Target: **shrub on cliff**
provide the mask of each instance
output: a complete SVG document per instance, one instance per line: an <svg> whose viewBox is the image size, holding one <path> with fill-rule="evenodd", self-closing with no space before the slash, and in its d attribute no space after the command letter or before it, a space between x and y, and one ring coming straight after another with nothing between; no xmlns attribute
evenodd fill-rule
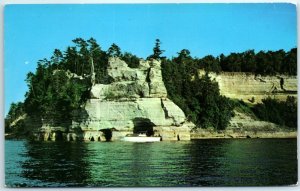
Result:
<svg viewBox="0 0 300 191"><path fill-rule="evenodd" d="M137 68L139 65L139 63L140 59L136 56L128 52L126 52L122 55L121 59L127 63L129 67L133 68Z"/></svg>
<svg viewBox="0 0 300 191"><path fill-rule="evenodd" d="M296 99L297 98L288 96L286 100L287 101L280 101L270 98L270 97L263 100L262 99L262 103L255 105L253 109L256 114L259 118L263 120L268 121L279 124L279 125L286 126L292 128L297 128L297 104Z"/></svg>

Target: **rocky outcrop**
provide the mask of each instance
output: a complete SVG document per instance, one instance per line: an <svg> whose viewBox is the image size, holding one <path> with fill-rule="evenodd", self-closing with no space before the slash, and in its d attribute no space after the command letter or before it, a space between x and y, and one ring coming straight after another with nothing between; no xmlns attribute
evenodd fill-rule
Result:
<svg viewBox="0 0 300 191"><path fill-rule="evenodd" d="M264 76L238 72L223 72L219 74L213 73L209 73L209 76L219 84L220 94L230 98L242 100L245 102L254 103L260 103L262 99L269 97L284 101L286 100L287 96L292 96L297 97L297 77L295 76L278 75L272 76ZM204 70L200 70L199 75L201 76L205 74Z"/></svg>
<svg viewBox="0 0 300 191"><path fill-rule="evenodd" d="M136 68L129 68L125 62L117 58L111 58L109 61L108 74L114 81L110 84L97 84L92 87L91 94L91 99L108 100L112 99L114 100L118 99L139 98L167 98L167 92L162 79L161 69L160 62L154 60L150 62L148 61L140 61L140 67Z"/></svg>
<svg viewBox="0 0 300 191"><path fill-rule="evenodd" d="M105 140L108 138L112 140L120 139L129 133L136 132L143 130L150 131L155 135L160 135L163 140L190 140L190 129L195 125L186 122L186 117L182 110L170 100L167 97L167 92L162 79L160 62L155 60L149 61L141 61L138 68L129 68L126 63L118 58L109 58L108 75L112 78L113 82L109 84L95 84L90 91L90 95L91 99L88 100L83 110L75 112L74 119L72 125L72 129L81 129L83 132L83 140ZM110 133L112 136L104 136Z"/></svg>
<svg viewBox="0 0 300 191"><path fill-rule="evenodd" d="M194 129L191 133L191 139L206 139L227 138L297 138L297 131L293 129L283 128L276 124L269 122L256 119L244 113L239 112L235 110L235 116L231 119L230 123L226 129L227 130L221 130L217 131L213 129Z"/></svg>

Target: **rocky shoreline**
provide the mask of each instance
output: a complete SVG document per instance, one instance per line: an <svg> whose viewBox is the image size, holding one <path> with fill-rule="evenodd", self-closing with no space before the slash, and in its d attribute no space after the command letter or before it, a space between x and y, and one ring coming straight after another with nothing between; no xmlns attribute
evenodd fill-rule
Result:
<svg viewBox="0 0 300 191"><path fill-rule="evenodd" d="M231 131L226 131L226 130L222 132L212 131L201 129L196 132L195 131L191 132L190 136L190 140L207 139L235 139L256 138L297 138L297 131L288 131L268 132L252 132L234 133ZM24 136L19 137L12 134L5 134L5 140L21 140L29 138ZM115 141L119 141L117 140L112 140Z"/></svg>
<svg viewBox="0 0 300 191"><path fill-rule="evenodd" d="M191 133L191 140L200 139L230 139L235 138L233 139L254 138L297 138L297 131L286 132L280 131L282 132L256 132L236 133L232 133L228 132L224 131L226 132L211 132L199 133L195 132Z"/></svg>

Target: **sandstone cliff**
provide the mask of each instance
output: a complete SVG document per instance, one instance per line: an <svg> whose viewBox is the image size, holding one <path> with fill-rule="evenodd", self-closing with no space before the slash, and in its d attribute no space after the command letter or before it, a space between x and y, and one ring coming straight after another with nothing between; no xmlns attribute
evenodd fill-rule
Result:
<svg viewBox="0 0 300 191"><path fill-rule="evenodd" d="M269 96L272 98L280 100L285 101L287 96L292 96L297 97L297 77L295 76L278 75L274 76L264 76L238 72L223 72L219 74L213 73L209 73L209 76L219 84L220 94L230 98L242 100L245 102L256 103L260 103L262 99L263 99ZM204 70L200 70L199 73L200 76L205 74Z"/></svg>
<svg viewBox="0 0 300 191"><path fill-rule="evenodd" d="M80 139L89 140L95 140L104 141L109 139L114 140L119 139L132 132L147 131L148 133L161 136L163 140L190 140L190 130L194 125L186 121L185 115L180 108L167 98L167 92L162 79L160 62L155 60L149 61L140 61L139 68L129 68L126 63L118 58L110 58L108 66L108 74L114 82L107 84L95 84L91 89L90 94L90 98L82 109L74 112L73 122L69 132L65 133L68 140ZM43 131L46 136L42 139L54 139L57 134L53 134L53 130L65 132L62 127L51 127L43 126Z"/></svg>
<svg viewBox="0 0 300 191"><path fill-rule="evenodd" d="M229 98L241 100L252 104L261 103L261 101L269 96L278 100L285 101L288 96L292 96L297 98L297 77L295 76L278 75L274 76L264 76L238 72L223 72L219 74L210 72L209 76L218 83L220 90L220 94ZM194 129L191 133L191 139L216 138L284 138L297 137L297 132L295 131L280 127L280 126L270 122L260 120L245 113L235 111L235 116L231 120L226 130L217 132L212 129ZM205 71L199 69L199 76L205 75Z"/></svg>

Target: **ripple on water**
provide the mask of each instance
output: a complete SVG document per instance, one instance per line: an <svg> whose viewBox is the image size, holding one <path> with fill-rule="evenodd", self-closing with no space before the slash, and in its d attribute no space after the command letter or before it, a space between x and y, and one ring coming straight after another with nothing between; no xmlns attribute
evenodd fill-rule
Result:
<svg viewBox="0 0 300 191"><path fill-rule="evenodd" d="M5 181L7 186L14 187L55 187L78 186L96 187L137 186L238 186L281 185L288 185L297 183L297 139L252 139L242 140L231 139L229 140L206 140L170 142L144 143L111 142L107 143L98 142L82 143L69 142L65 143L57 142L47 142L31 143L24 141L5 141Z"/></svg>

